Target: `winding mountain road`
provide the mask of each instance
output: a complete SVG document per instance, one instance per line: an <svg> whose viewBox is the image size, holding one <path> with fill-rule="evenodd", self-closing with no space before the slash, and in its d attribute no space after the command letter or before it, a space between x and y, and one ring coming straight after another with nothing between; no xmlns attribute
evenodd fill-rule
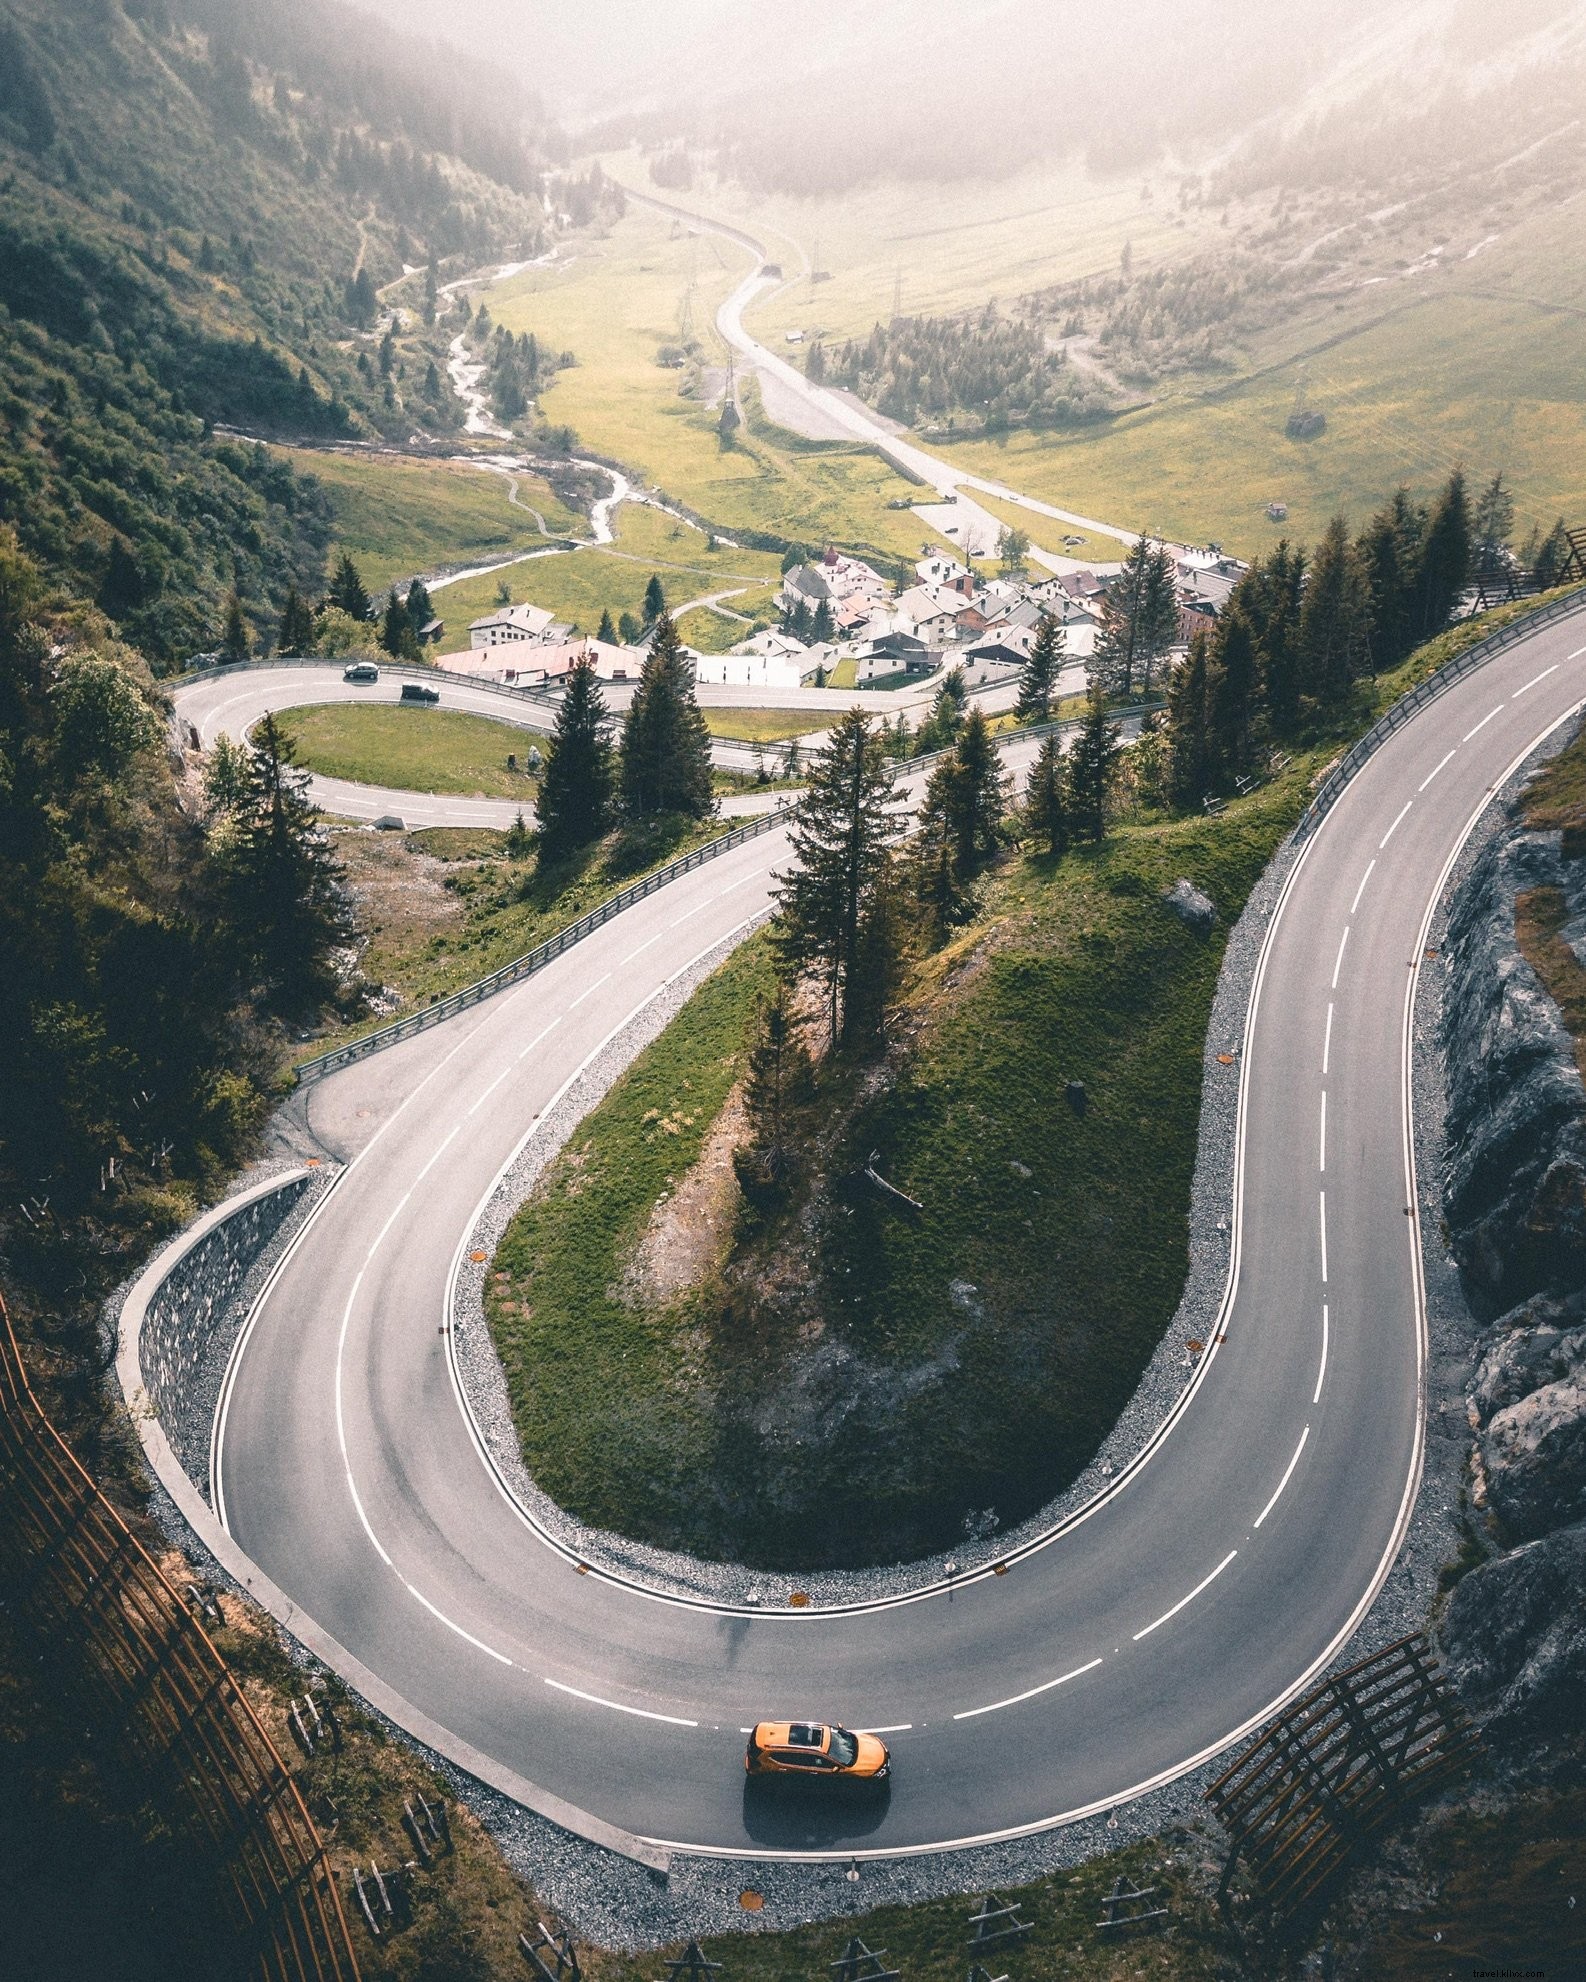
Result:
<svg viewBox="0 0 1586 1982"><path fill-rule="evenodd" d="M314 1085L299 1104L319 1145L346 1163L266 1289L229 1369L213 1449L218 1505L231 1537L305 1619L395 1692L439 1747L487 1758L578 1829L591 1818L677 1850L786 1856L917 1852L1039 1828L1131 1798L1225 1748L1315 1675L1349 1639L1391 1566L1414 1502L1423 1448L1424 1333L1410 1116L1410 1017L1428 921L1453 859L1495 787L1586 695L1586 613L1547 626L1463 677L1394 734L1365 765L1303 849L1267 933L1243 1053L1207 1076L1241 1082L1234 1262L1221 1324L1167 1423L1105 1494L994 1574L838 1609L734 1609L584 1573L514 1503L481 1452L453 1368L452 1293L480 1209L531 1127L673 979L765 915L787 837L771 830L635 905L517 989ZM896 1758L890 1799L818 1812L759 1802L745 1789L741 1730L759 1716L819 1713L887 1732Z"/></svg>

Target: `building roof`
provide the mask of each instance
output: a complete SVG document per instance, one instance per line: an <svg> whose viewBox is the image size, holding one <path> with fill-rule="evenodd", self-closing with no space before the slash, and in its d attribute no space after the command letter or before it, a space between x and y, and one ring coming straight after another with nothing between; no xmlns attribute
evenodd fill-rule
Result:
<svg viewBox="0 0 1586 1982"><path fill-rule="evenodd" d="M470 622L469 633L494 628L511 629L518 637L540 638L555 624L552 611L525 603L497 609L490 614Z"/></svg>

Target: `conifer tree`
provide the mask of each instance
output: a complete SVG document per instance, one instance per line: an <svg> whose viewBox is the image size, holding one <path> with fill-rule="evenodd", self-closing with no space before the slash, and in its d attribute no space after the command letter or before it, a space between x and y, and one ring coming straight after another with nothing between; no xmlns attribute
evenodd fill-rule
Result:
<svg viewBox="0 0 1586 1982"><path fill-rule="evenodd" d="M624 808L632 817L673 811L704 819L714 809L709 736L697 703L691 666L683 652L673 623L663 605L624 726L621 750L621 791Z"/></svg>
<svg viewBox="0 0 1586 1982"><path fill-rule="evenodd" d="M274 1009L289 1013L320 1003L335 988L331 954L350 939L353 924L340 869L318 823L318 813L306 797L307 775L294 768L295 748L268 713L252 735L247 793L241 817L243 829L235 857L232 888L234 921Z"/></svg>
<svg viewBox="0 0 1586 1982"><path fill-rule="evenodd" d="M651 625L658 621L666 609L666 600L662 580L658 574L652 574L646 586L643 604L643 617L646 625Z"/></svg>
<svg viewBox="0 0 1586 1982"><path fill-rule="evenodd" d="M248 659L251 649L250 637L238 592L234 588L228 597L220 650L222 658L228 662L239 662Z"/></svg>
<svg viewBox="0 0 1586 1982"><path fill-rule="evenodd" d="M1418 595L1419 621L1416 631L1418 641L1430 640L1447 626L1471 573L1472 547L1468 494L1462 470L1454 469L1429 518L1421 556Z"/></svg>
<svg viewBox="0 0 1586 1982"><path fill-rule="evenodd" d="M745 1075L744 1108L749 1130L748 1145L735 1153L734 1163L741 1182L752 1188L783 1184L793 1167L796 1113L814 1093L814 1070L786 984L779 983L772 996L759 1007Z"/></svg>
<svg viewBox="0 0 1586 1982"><path fill-rule="evenodd" d="M1168 783L1171 800L1181 807L1197 806L1210 790L1212 774L1209 697L1208 637L1203 631L1193 636L1186 658L1175 671L1169 687L1167 715Z"/></svg>
<svg viewBox="0 0 1586 1982"><path fill-rule="evenodd" d="M1045 843L1046 851L1056 859L1067 852L1070 840L1065 770L1059 736L1046 736L1030 772L1026 790L1025 823L1030 834Z"/></svg>
<svg viewBox="0 0 1586 1982"><path fill-rule="evenodd" d="M603 609L596 636L597 640L605 644L618 644L618 634L610 610Z"/></svg>
<svg viewBox="0 0 1586 1982"><path fill-rule="evenodd" d="M830 1034L834 1047L852 1037L863 1002L858 981L866 926L888 868L890 844L898 825L889 763L879 727L872 729L861 709L849 710L831 730L827 744L811 761L806 792L797 809L790 835L794 861L778 888L777 941L783 957L795 969L816 971L825 983Z"/></svg>
<svg viewBox="0 0 1586 1982"><path fill-rule="evenodd" d="M328 603L347 613L356 620L363 621L369 618L371 602L356 565L350 556L344 553L339 561L327 595Z"/></svg>
<svg viewBox="0 0 1586 1982"><path fill-rule="evenodd" d="M610 827L614 790L612 754L606 731L607 712L593 661L585 654L574 660L555 720L550 750L538 795L541 861L551 865L602 835Z"/></svg>
<svg viewBox="0 0 1586 1982"><path fill-rule="evenodd" d="M1371 518L1356 548L1365 578L1371 612L1369 660L1373 673L1391 669L1406 657L1414 644L1420 560L1427 518L1402 485L1391 501Z"/></svg>
<svg viewBox="0 0 1586 1982"><path fill-rule="evenodd" d="M308 656L314 652L315 638L313 614L294 582L290 587L282 610L276 650L283 656Z"/></svg>
<svg viewBox="0 0 1586 1982"><path fill-rule="evenodd" d="M933 782L940 778L955 868L960 877L968 877L994 853L1006 808L1006 792L999 757L983 711L977 706L971 710L960 731L951 757L933 774Z"/></svg>
<svg viewBox="0 0 1586 1982"><path fill-rule="evenodd" d="M1154 664L1172 644L1177 628L1176 570L1171 552L1142 535L1126 555L1121 571L1103 594L1091 675L1106 693L1128 697L1149 687Z"/></svg>
<svg viewBox="0 0 1586 1982"><path fill-rule="evenodd" d="M415 641L422 644L423 630L435 616L432 600L428 589L420 578L415 578L411 581L405 600L405 609Z"/></svg>
<svg viewBox="0 0 1586 1982"><path fill-rule="evenodd" d="M1078 737L1068 757L1068 808L1075 836L1099 843L1106 837L1109 807L1119 749L1119 729L1109 720L1105 696L1093 689Z"/></svg>
<svg viewBox="0 0 1586 1982"><path fill-rule="evenodd" d="M1335 516L1311 560L1298 629L1299 670L1303 687L1322 709L1336 709L1366 665L1369 651L1370 603L1365 574L1348 535L1344 517Z"/></svg>
<svg viewBox="0 0 1586 1982"><path fill-rule="evenodd" d="M1019 722L1044 722L1050 719L1064 647L1064 631L1054 615L1043 611L1036 628L1030 652L1021 669L1015 716Z"/></svg>
<svg viewBox="0 0 1586 1982"><path fill-rule="evenodd" d="M1209 721L1213 754L1219 767L1236 775L1250 768L1262 662L1250 624L1244 613L1233 608L1222 615L1212 639L1209 680Z"/></svg>
<svg viewBox="0 0 1586 1982"><path fill-rule="evenodd" d="M1476 502L1471 522L1473 575L1490 586L1505 575L1515 510L1514 497L1505 485L1503 473L1499 470L1482 491Z"/></svg>
<svg viewBox="0 0 1586 1982"><path fill-rule="evenodd" d="M1289 735L1298 720L1300 700L1298 629L1307 565L1306 554L1282 540L1264 563L1256 566L1237 585L1227 604L1242 611L1250 625L1263 662L1261 693L1270 726L1276 734Z"/></svg>
<svg viewBox="0 0 1586 1982"><path fill-rule="evenodd" d="M965 880L958 857L952 798L954 770L951 758L938 765L930 774L921 803L911 854L915 896L925 913L932 937L939 942L949 930L968 919L971 912Z"/></svg>
<svg viewBox="0 0 1586 1982"><path fill-rule="evenodd" d="M1533 574L1539 589L1546 590L1560 583L1571 554L1571 547L1563 517L1559 517L1544 537L1538 526L1533 527L1522 555L1522 565Z"/></svg>
<svg viewBox="0 0 1586 1982"><path fill-rule="evenodd" d="M418 659L418 647L411 622L405 606L393 587L388 598L380 639L382 647L394 658Z"/></svg>

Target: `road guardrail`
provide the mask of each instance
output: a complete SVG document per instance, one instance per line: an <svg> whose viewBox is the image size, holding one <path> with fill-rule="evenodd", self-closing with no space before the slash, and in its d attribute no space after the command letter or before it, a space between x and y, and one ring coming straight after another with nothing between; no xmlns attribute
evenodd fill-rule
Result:
<svg viewBox="0 0 1586 1982"><path fill-rule="evenodd" d="M1429 702L1433 700L1469 672L1543 627L1586 608L1586 587L1580 587L1525 614L1455 656L1401 697L1328 773L1295 828L1295 839L1302 840L1317 828L1353 778L1380 746Z"/></svg>

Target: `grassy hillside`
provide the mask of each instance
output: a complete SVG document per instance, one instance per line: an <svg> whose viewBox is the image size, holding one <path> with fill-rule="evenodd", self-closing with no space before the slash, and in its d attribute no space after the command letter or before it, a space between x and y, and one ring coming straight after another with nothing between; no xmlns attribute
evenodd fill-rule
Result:
<svg viewBox="0 0 1586 1982"><path fill-rule="evenodd" d="M386 704L378 706L331 704L293 711L278 720L280 729L292 739L300 765L325 775L407 791L532 800L535 787L524 771L506 766L509 753L517 757L520 767L530 747L545 745L545 736L462 711Z"/></svg>
<svg viewBox="0 0 1586 1982"><path fill-rule="evenodd" d="M442 335L412 318L384 377L378 362L378 288L426 254L469 256L538 236L540 202L425 144L436 129L434 90L412 87L339 9L278 8L261 20L237 0L180 0L127 13L109 0L0 0L0 512L49 572L101 605L129 638L162 664L213 643L233 584L258 630L267 629L290 582L317 590L331 531L324 493L260 450L217 436L216 427L323 437L449 428L458 417L444 374ZM458 141L529 187L543 160L478 119Z"/></svg>
<svg viewBox="0 0 1586 1982"><path fill-rule="evenodd" d="M541 1486L586 1520L647 1539L790 1570L893 1559L951 1543L971 1509L1016 1523L1076 1476L1116 1417L1175 1307L1186 1267L1185 1213L1196 1140L1205 1029L1227 929L1297 809L1305 783L1299 771L1219 818L1140 826L1060 864L1015 859L990 882L985 919L916 974L897 1050L813 1136L819 1181L770 1235L744 1223L713 1129L738 1074L746 1024L770 977L763 944L742 950L638 1061L585 1124L502 1241L490 1305L527 1461ZM1162 906L1161 892L1186 874L1219 905L1219 934L1202 943ZM890 1180L926 1205L919 1221L900 1220L850 1181L875 1149ZM647 1263L686 1240L666 1227L666 1200L677 1199L695 1266L656 1295ZM1062 1099L1070 1078L1087 1082L1091 1112L1079 1120Z"/></svg>

